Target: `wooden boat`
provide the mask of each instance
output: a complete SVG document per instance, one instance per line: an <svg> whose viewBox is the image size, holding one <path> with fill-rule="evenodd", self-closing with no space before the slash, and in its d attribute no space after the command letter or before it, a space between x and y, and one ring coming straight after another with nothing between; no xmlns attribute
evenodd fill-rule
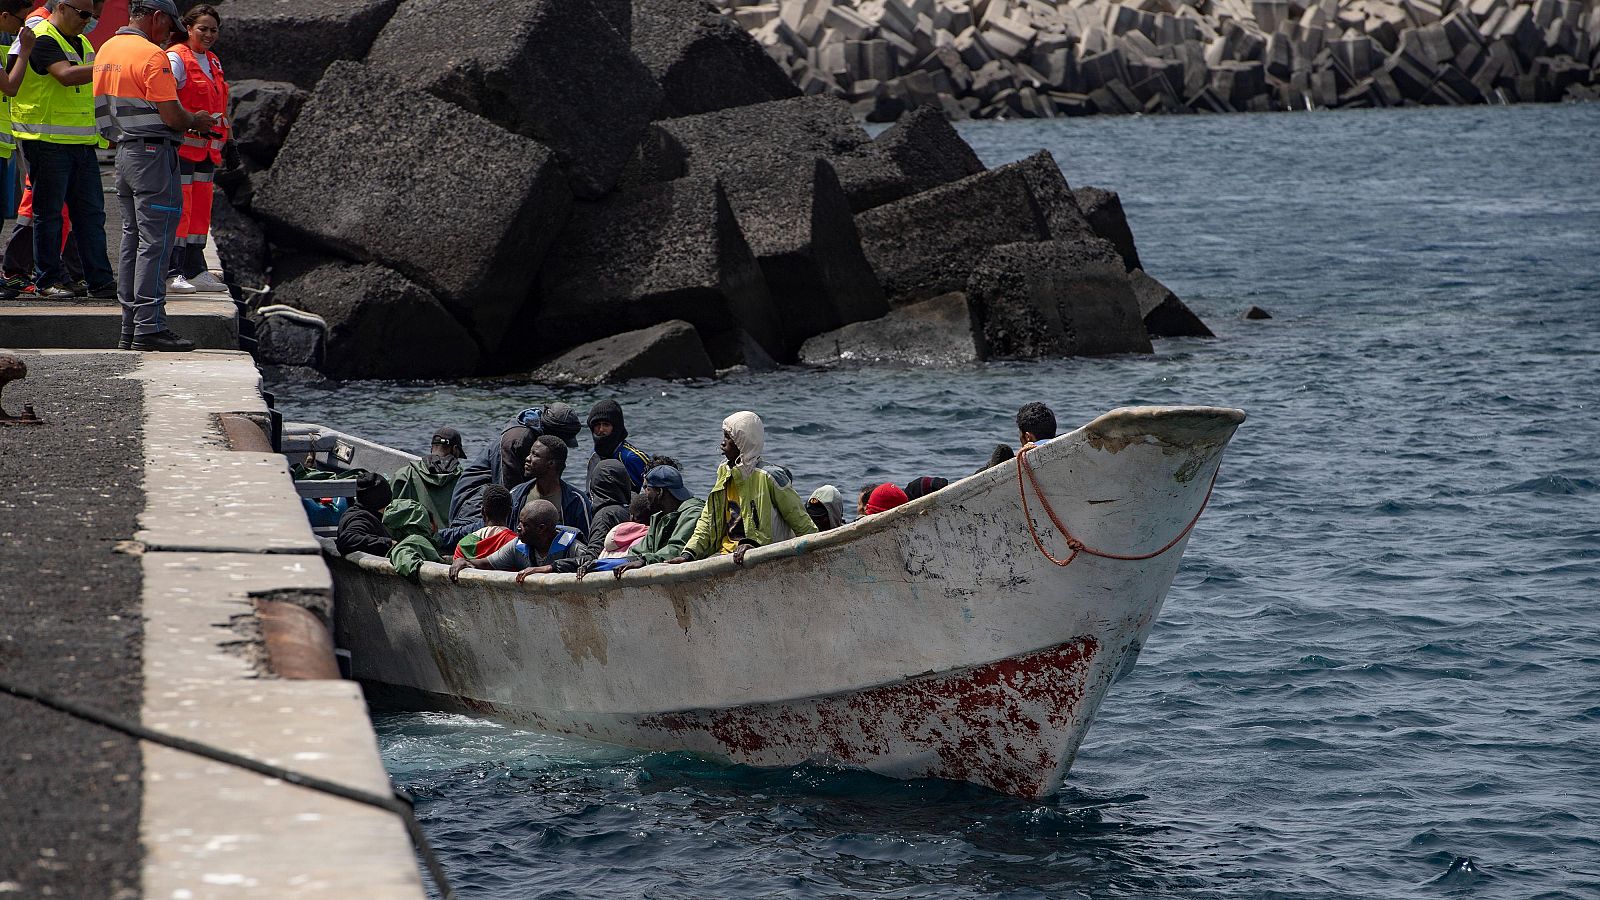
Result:
<svg viewBox="0 0 1600 900"><path fill-rule="evenodd" d="M543 730L644 748L698 752L745 764L780 767L810 761L857 766L897 778L931 776L971 781L1011 794L1037 798L1057 791L1110 684L1131 667L1153 626L1190 535L1209 497L1225 447L1245 415L1239 410L1203 407L1120 408L1008 462L893 510L823 533L752 550L741 568L726 557L611 575L532 577L519 586L511 573L468 571L453 585L443 565L426 564L415 583L395 575L387 560L359 553L342 559L326 541L335 580L337 644L350 652L353 674L382 705L463 711ZM392 472L412 457L312 426L291 427L286 453L313 451L328 462ZM327 481L306 490L326 494Z"/></svg>

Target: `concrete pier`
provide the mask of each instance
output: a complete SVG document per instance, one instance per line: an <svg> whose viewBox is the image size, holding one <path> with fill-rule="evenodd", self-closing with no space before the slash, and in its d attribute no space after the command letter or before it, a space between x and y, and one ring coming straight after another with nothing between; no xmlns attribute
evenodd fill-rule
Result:
<svg viewBox="0 0 1600 900"><path fill-rule="evenodd" d="M47 350L19 352L31 373L3 391L8 411L31 402L46 425L0 428L0 677L170 733L377 794L390 790L362 698L353 682L282 678L262 631L262 603L309 608L325 624L333 588L280 455L231 447L219 416L266 421L255 364L241 353L146 354ZM0 803L9 814L0 849L0 894L71 897L421 897L421 882L403 822L391 813L129 738L1 694Z"/></svg>

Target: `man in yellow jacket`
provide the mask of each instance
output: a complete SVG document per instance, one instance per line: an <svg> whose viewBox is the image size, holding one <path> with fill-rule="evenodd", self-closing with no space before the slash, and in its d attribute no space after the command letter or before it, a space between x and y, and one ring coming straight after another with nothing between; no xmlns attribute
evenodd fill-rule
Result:
<svg viewBox="0 0 1600 900"><path fill-rule="evenodd" d="M100 139L95 123L94 95L91 86L95 49L82 32L94 15L94 0L59 0L49 18L32 27L36 38L23 79L11 103L13 136L26 157L34 194L34 230L35 282L39 299L68 300L78 293L66 284L62 260L62 209L64 204L72 219L90 296L105 299L115 296L116 288L106 252L103 194L95 151Z"/></svg>

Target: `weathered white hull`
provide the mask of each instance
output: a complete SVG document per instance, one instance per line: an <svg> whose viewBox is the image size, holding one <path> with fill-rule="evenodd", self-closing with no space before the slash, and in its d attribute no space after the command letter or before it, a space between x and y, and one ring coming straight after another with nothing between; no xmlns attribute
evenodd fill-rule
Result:
<svg viewBox="0 0 1600 900"><path fill-rule="evenodd" d="M452 586L442 565L426 565L417 585L394 576L386 560L360 554L335 561L337 642L352 653L353 675L395 702L469 711L529 726L645 748L698 751L757 766L836 761L899 777L934 776L968 780L1021 796L1042 796L1058 790L1105 691L1143 645L1176 571L1188 536L1150 560L1115 560L1084 553L1063 568L1042 554L1023 514L1016 463L975 475L898 509L840 529L752 551L741 570L726 558L634 571L624 578L547 576L517 586L511 574L468 571ZM1228 409L1152 407L1115 410L1027 455L1038 482L1059 519L1087 546L1125 556L1153 552L1184 532L1202 508L1224 448L1244 414ZM1037 536L1058 560L1071 553L1029 487L1029 503Z"/></svg>

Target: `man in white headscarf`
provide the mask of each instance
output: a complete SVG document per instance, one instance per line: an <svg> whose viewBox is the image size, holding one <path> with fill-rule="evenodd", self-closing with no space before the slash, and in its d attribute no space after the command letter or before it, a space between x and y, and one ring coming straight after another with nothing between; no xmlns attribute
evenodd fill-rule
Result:
<svg viewBox="0 0 1600 900"><path fill-rule="evenodd" d="M681 563L726 553L732 554L736 564L742 565L745 554L751 547L764 546L782 538L786 529L796 535L816 533L817 529L791 485L779 482L761 466L765 435L761 420L754 412L740 411L724 419L722 449L725 459L718 467L715 484L707 498L694 532L681 554L668 562Z"/></svg>

